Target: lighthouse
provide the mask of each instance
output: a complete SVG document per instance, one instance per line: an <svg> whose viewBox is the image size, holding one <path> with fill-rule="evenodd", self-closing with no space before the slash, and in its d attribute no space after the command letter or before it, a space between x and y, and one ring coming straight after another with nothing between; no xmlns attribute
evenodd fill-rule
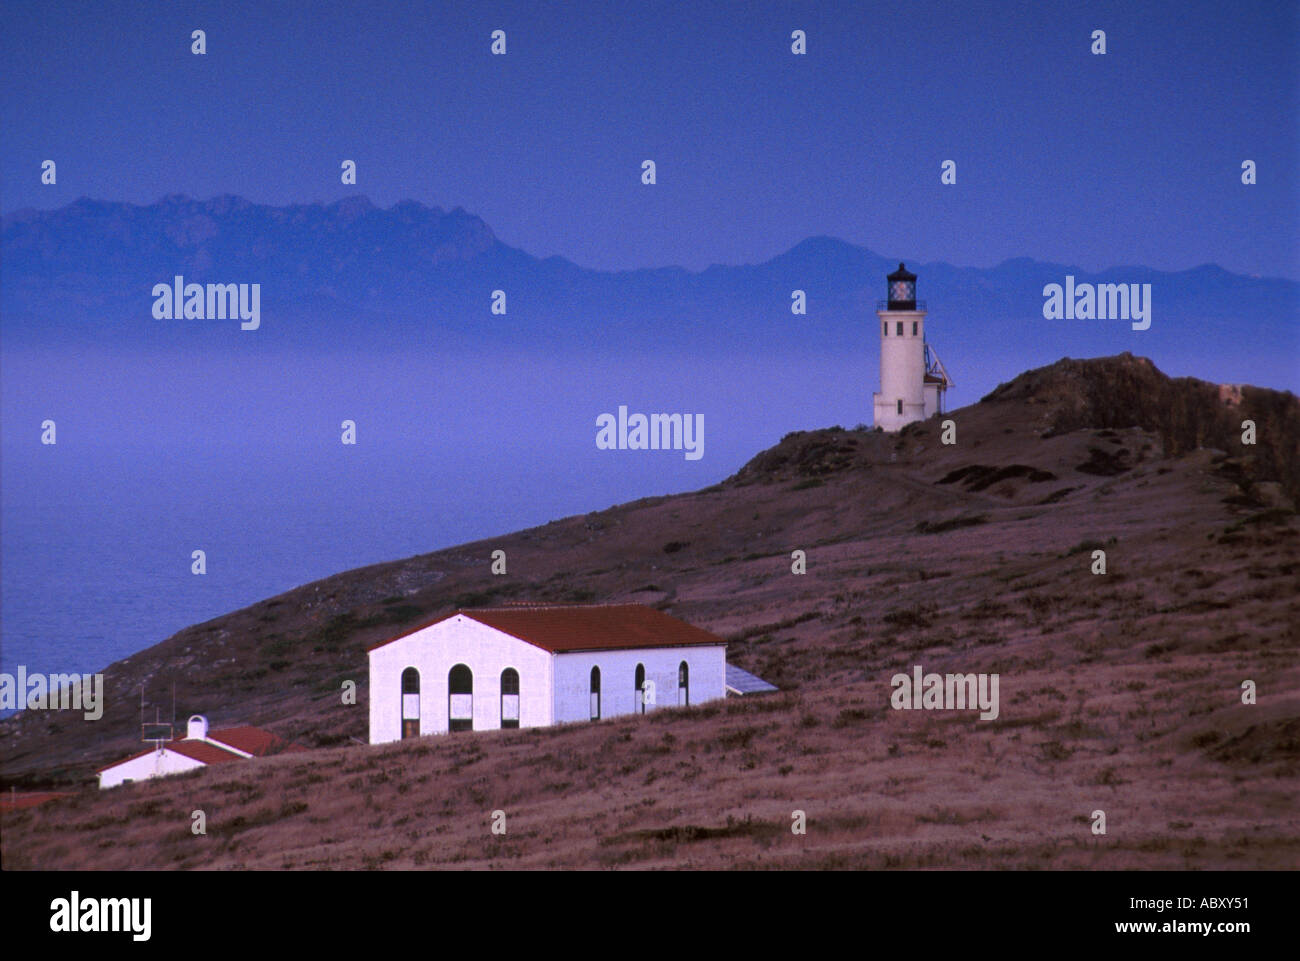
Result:
<svg viewBox="0 0 1300 961"><path fill-rule="evenodd" d="M928 345L925 338L926 305L916 299L916 276L900 263L898 269L887 276L889 298L878 303L876 312L880 323L880 391L874 394L874 425L886 431L894 432L911 422L925 419L943 410L944 393L952 384L938 356Z"/></svg>

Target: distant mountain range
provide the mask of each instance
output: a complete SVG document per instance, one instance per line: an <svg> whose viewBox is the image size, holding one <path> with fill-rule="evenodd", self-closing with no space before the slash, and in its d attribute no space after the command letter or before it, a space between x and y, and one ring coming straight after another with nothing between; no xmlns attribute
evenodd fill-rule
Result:
<svg viewBox="0 0 1300 961"><path fill-rule="evenodd" d="M876 348L873 310L885 291L885 275L902 260L919 275L918 296L930 306L929 336L960 382L963 370L990 366L1011 373L1036 360L1130 350L1151 355L1172 370L1283 387L1296 386L1300 282L1238 275L1209 264L1176 273L1126 265L1095 273L1024 257L984 269L912 261L905 250L883 255L831 237L812 237L761 265L711 266L698 273L675 267L614 272L585 269L560 257L538 258L501 242L481 219L458 207L449 211L407 200L382 210L360 195L328 204L266 206L228 195L202 201L171 194L148 206L82 199L54 211L17 211L3 219L0 276L1 329L10 344L100 341L133 346L211 344L255 336L275 344L409 349L424 344L552 349L732 351L860 351ZM154 320L151 289L178 276L192 283L260 283L263 326L254 334L226 322ZM1045 321L1043 287L1071 275L1080 283L1151 283L1154 321L1148 331L1132 331L1124 320ZM807 316L791 314L791 291L807 292ZM491 313L492 291L506 291L507 314Z"/></svg>

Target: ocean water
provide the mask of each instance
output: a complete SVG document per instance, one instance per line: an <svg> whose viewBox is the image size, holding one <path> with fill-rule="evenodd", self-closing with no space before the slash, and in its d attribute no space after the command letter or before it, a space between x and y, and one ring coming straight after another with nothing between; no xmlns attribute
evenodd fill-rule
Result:
<svg viewBox="0 0 1300 961"><path fill-rule="evenodd" d="M697 489L718 482L790 430L869 421L872 356L855 365L841 357L727 358L616 356L441 356L416 354L247 356L24 351L0 357L0 671L93 672L180 630L315 579L367 564L393 560L648 496ZM689 462L681 451L597 451L595 418L622 404L634 411L704 414L704 457ZM340 443L342 420L357 422L357 445ZM207 574L191 574L191 551L205 550ZM55 420L57 444L41 445L41 423Z"/></svg>

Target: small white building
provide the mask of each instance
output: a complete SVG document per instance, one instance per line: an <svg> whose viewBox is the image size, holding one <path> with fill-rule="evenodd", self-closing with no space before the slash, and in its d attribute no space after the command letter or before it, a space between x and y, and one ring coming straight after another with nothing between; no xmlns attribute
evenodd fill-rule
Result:
<svg viewBox="0 0 1300 961"><path fill-rule="evenodd" d="M210 765L306 749L282 739L268 731L255 727L238 727L211 732L205 716L195 714L188 721L186 738L177 740L161 741L152 748L100 769L98 775L101 789L142 780L179 773Z"/></svg>
<svg viewBox="0 0 1300 961"><path fill-rule="evenodd" d="M593 720L672 706L696 704L726 696L725 640L645 605L611 605L520 606L457 611L369 648L370 743L380 743L435 733L538 726Z"/></svg>

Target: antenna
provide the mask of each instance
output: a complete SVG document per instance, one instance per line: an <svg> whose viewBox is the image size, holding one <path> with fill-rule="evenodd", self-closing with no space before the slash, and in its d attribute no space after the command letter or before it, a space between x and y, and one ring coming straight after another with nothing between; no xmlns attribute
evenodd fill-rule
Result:
<svg viewBox="0 0 1300 961"><path fill-rule="evenodd" d="M926 382L937 384L937 391L938 413L944 413L944 396L947 389L955 386L937 353L929 343L924 342L924 354L925 376Z"/></svg>
<svg viewBox="0 0 1300 961"><path fill-rule="evenodd" d="M154 744L156 749L161 750L163 744L171 741L174 737L174 692L173 696L173 723L162 722L159 717L159 706L155 704L155 721L147 722L144 715L145 700L144 693L144 684L141 688L141 737L142 741Z"/></svg>
<svg viewBox="0 0 1300 961"><path fill-rule="evenodd" d="M926 356L925 361L926 368L925 373L942 379L942 390L955 386L937 353L927 341L924 346Z"/></svg>

